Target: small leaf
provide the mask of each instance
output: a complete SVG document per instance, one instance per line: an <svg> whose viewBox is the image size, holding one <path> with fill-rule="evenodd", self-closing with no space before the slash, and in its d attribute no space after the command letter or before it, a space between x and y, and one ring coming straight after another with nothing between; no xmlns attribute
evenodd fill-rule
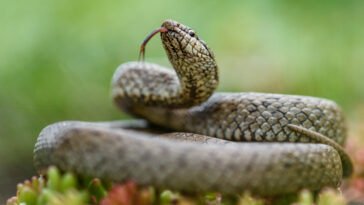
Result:
<svg viewBox="0 0 364 205"><path fill-rule="evenodd" d="M60 185L60 191L63 193L69 189L72 189L70 188L76 189L77 187L77 181L76 177L72 174L71 173L67 173L62 177Z"/></svg>
<svg viewBox="0 0 364 205"><path fill-rule="evenodd" d="M47 183L47 187L53 190L58 191L59 191L61 177L60 176L59 170L55 167L50 167L47 173L47 177L48 179Z"/></svg>
<svg viewBox="0 0 364 205"><path fill-rule="evenodd" d="M35 205L37 200L37 195L35 191L30 187L29 186L25 186L20 192L19 197L19 202L24 202L28 205Z"/></svg>

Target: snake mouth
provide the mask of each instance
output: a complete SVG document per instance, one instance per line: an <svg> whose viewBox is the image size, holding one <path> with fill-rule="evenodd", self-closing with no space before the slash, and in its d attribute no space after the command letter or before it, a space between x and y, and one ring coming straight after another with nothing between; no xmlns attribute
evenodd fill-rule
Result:
<svg viewBox="0 0 364 205"><path fill-rule="evenodd" d="M142 43L140 48L139 59L140 60L141 56L143 61L144 61L145 55L145 48L147 44L152 37L158 33L162 33L170 31L173 31L169 29L164 27L160 27L154 30L146 37Z"/></svg>

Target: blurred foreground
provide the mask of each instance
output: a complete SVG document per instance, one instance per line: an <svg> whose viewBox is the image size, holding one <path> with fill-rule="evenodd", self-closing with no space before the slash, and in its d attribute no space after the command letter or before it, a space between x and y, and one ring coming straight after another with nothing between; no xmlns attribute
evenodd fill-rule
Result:
<svg viewBox="0 0 364 205"><path fill-rule="evenodd" d="M254 197L248 193L244 193L239 195L224 195L212 192L206 193L183 194L166 190L159 190L152 187L143 187L137 186L132 180L121 184L117 184L81 176L77 176L71 173L60 174L57 168L51 167L48 171L45 177L34 177L17 186L17 194L7 200L7 205L19 205L23 204L32 205L62 205L60 204L75 205L97 204L104 205L134 205L132 204L145 205L151 204L160 205L174 204L177 205L196 205L200 204L217 205L270 205L277 204L281 205L285 204L300 205L344 205L362 201L364 200L364 194L360 188L353 183L344 189L344 197L339 190L330 189L326 189L317 194L314 194L306 190L301 191L300 193L266 198Z"/></svg>

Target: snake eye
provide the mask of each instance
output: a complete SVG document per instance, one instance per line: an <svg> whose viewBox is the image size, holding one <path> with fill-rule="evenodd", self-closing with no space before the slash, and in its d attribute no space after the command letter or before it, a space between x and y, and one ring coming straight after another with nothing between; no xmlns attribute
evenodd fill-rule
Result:
<svg viewBox="0 0 364 205"><path fill-rule="evenodd" d="M192 29L191 31L190 29L189 34L191 37L195 37L195 33Z"/></svg>

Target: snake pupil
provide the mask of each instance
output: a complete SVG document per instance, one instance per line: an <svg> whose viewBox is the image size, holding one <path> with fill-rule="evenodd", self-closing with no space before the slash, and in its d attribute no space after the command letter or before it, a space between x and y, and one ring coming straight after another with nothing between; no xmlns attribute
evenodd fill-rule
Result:
<svg viewBox="0 0 364 205"><path fill-rule="evenodd" d="M192 37L195 37L195 32L193 31L189 31L189 35Z"/></svg>

